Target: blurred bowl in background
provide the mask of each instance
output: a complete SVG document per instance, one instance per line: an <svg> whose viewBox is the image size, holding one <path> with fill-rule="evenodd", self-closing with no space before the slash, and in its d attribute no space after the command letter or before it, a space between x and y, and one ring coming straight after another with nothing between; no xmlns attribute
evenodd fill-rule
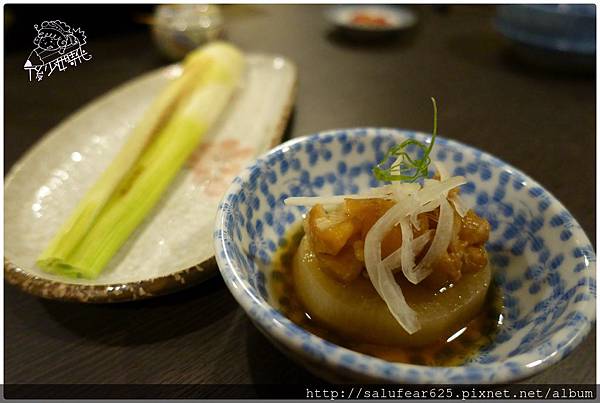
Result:
<svg viewBox="0 0 600 403"><path fill-rule="evenodd" d="M388 35L412 28L416 24L418 19L415 13L411 10L405 7L378 5L341 5L334 6L326 10L325 17L341 32L354 36L358 39L371 38L377 38Z"/></svg>
<svg viewBox="0 0 600 403"><path fill-rule="evenodd" d="M189 51L219 37L223 28L223 19L219 7L215 5L169 4L156 6L152 27L152 32L155 43L163 55L169 59L174 61L182 59Z"/></svg>
<svg viewBox="0 0 600 403"><path fill-rule="evenodd" d="M495 25L497 30L516 44L516 49L520 56L532 62L566 66L594 66L595 61L596 41L595 37L596 13L595 4L562 4L546 5L542 4L530 5L498 5Z"/></svg>

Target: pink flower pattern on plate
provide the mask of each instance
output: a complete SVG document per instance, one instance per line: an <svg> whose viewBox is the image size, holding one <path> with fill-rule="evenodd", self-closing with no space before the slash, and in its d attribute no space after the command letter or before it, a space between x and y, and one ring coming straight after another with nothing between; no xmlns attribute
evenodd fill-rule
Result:
<svg viewBox="0 0 600 403"><path fill-rule="evenodd" d="M205 193L208 197L220 198L223 194L235 176L243 166L255 153L255 148L248 146L241 145L238 139L226 139L218 141L202 143L194 152L190 158L189 165L193 172L194 180L202 186Z"/></svg>

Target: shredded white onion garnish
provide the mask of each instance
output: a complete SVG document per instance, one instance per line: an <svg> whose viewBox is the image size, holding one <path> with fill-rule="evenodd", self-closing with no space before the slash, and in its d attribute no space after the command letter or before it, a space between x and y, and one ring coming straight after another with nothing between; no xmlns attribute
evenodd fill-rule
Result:
<svg viewBox="0 0 600 403"><path fill-rule="evenodd" d="M428 212L432 211L438 208L440 205L441 198L438 198L418 207L411 212L410 217L411 222L414 227L418 230L420 230L420 224L418 221L418 215Z"/></svg>
<svg viewBox="0 0 600 403"><path fill-rule="evenodd" d="M398 220L407 215L407 210L404 205L398 203L387 211L372 227L366 236L364 250L365 265L371 281L377 292L386 303L391 313L398 322L409 334L413 334L421 328L416 314L407 303L399 286L395 280L392 270L384 267L383 268L381 256L381 244L390 227L393 227Z"/></svg>
<svg viewBox="0 0 600 403"><path fill-rule="evenodd" d="M457 194L453 194L449 199L455 209L460 216L460 217L464 217L469 209L465 206L464 202L461 197Z"/></svg>
<svg viewBox="0 0 600 403"><path fill-rule="evenodd" d="M407 217L403 217L399 222L401 229L402 238L401 253L401 266L404 274L408 279L411 275L411 270L415 264L415 255L414 251L412 247L413 237L413 232L409 221Z"/></svg>
<svg viewBox="0 0 600 403"><path fill-rule="evenodd" d="M421 202L423 204L438 198L442 195L447 196L448 192L453 189L467 182L463 176L455 176L443 181L439 181L432 179L426 180L423 187L420 191L416 193L416 196Z"/></svg>
<svg viewBox="0 0 600 403"><path fill-rule="evenodd" d="M386 303L391 313L401 326L411 335L421 328L416 314L407 303L400 287L394 277L394 271L401 269L404 276L413 284L418 284L432 273L432 264L446 252L452 237L455 211L462 217L467 211L456 192L448 193L466 182L465 178L460 176L451 177L440 163L434 163L440 179L425 179L422 187L415 183L396 183L375 188L360 194L318 197L290 197L285 200L285 205L305 206L341 204L347 199L370 199L379 198L396 202L371 228L366 235L364 246L364 258L366 270L374 288ZM383 259L381 253L381 242L394 226L400 226L402 241L400 248ZM428 230L413 240L413 228L420 231L419 215L440 208L436 230ZM414 260L429 245L425 254L417 265Z"/></svg>
<svg viewBox="0 0 600 403"><path fill-rule="evenodd" d="M416 256L420 254L425 247L431 240L435 232L434 230L428 230L413 240L411 247L412 253ZM402 248L398 249L386 257L382 262L386 267L390 268L394 271L402 267ZM414 260L413 265L414 267Z"/></svg>
<svg viewBox="0 0 600 403"><path fill-rule="evenodd" d="M414 276L411 278L406 278L414 284L417 284L428 276L432 271L431 264L446 252L452 237L452 231L454 220L454 211L448 202L445 196L442 196L440 203L440 212L437 226L433 240L427 252L418 265L414 267L413 272Z"/></svg>
<svg viewBox="0 0 600 403"><path fill-rule="evenodd" d="M394 198L391 189L375 188L363 194L359 195L354 194L318 197L289 197L284 200L284 203L289 206L313 206L317 204L330 205L343 203L347 199L370 199L375 198L390 199L390 200Z"/></svg>
<svg viewBox="0 0 600 403"><path fill-rule="evenodd" d="M441 163L437 161L433 161L433 164L439 176L440 181L443 181L450 177L445 167Z"/></svg>
<svg viewBox="0 0 600 403"><path fill-rule="evenodd" d="M464 205L464 203L458 194L459 193L454 193L447 198L452 204L457 212L461 217L465 216L468 210ZM443 181L450 177L446 169L441 163L434 161L433 163L439 176L440 181Z"/></svg>
<svg viewBox="0 0 600 403"><path fill-rule="evenodd" d="M434 235L435 231L433 230L428 230L413 240L413 244L412 247L415 254L416 255L420 254L423 249L427 245Z"/></svg>
<svg viewBox="0 0 600 403"><path fill-rule="evenodd" d="M328 196L300 197L289 197L284 200L284 203L289 206L305 206L309 207L317 204L330 205L343 203L345 199L369 199L378 198L390 200L399 201L398 192L400 191L403 196L407 196L413 199L421 205L438 198L440 194L446 194L450 190L466 183L465 177L460 176L452 177L445 181L427 180L425 184L422 188L418 189L418 184L408 183L404 183L374 188L362 194L355 194Z"/></svg>

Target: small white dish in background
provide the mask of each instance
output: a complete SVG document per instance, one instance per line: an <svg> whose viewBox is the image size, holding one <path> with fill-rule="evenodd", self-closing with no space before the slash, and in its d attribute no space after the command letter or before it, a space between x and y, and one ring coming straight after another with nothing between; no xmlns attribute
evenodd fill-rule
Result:
<svg viewBox="0 0 600 403"><path fill-rule="evenodd" d="M29 293L48 298L84 302L112 302L146 298L175 291L203 280L217 271L213 261L212 233L219 200L237 172L258 155L279 143L293 106L296 83L296 67L283 57L251 54L247 56L247 69L241 87L217 125L206 134L201 144L153 211L95 280L63 278L43 272L35 264L36 259L60 226L68 217L80 198L109 164L138 120L157 93L172 79L181 73L181 67L177 64L156 70L123 85L89 104L52 130L17 162L5 178L5 250L5 279Z"/></svg>
<svg viewBox="0 0 600 403"><path fill-rule="evenodd" d="M378 5L341 5L332 7L326 11L326 16L330 22L339 28L349 30L364 32L372 32L376 33L393 32L411 28L417 23L417 17L415 13L406 7Z"/></svg>

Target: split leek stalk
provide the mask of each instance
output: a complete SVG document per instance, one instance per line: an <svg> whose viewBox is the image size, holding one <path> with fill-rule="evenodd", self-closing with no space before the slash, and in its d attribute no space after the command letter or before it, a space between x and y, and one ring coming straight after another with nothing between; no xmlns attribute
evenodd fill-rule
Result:
<svg viewBox="0 0 600 403"><path fill-rule="evenodd" d="M238 50L228 44L216 42L191 53L184 62L183 74L169 85L152 104L120 152L100 178L80 202L72 215L36 262L43 270L55 274L93 279L98 275L131 234L150 212L209 128L214 124L224 109L240 80L244 65L244 58Z"/></svg>

